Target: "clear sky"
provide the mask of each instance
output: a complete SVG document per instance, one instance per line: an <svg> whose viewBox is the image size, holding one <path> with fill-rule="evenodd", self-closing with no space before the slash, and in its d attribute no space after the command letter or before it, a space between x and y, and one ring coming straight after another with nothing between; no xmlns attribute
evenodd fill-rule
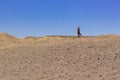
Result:
<svg viewBox="0 0 120 80"><path fill-rule="evenodd" d="M109 34L113 33L114 34L120 35L120 0L0 0L0 32L5 32L17 37L34 36L56 35L66 35L64 36L71 35L76 35L76 30L79 25L81 29L81 33L86 36L89 35Z"/></svg>

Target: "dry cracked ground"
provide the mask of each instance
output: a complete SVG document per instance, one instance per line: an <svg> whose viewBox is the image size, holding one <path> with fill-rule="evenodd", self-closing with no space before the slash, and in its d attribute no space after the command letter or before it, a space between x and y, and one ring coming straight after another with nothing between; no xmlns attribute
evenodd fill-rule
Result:
<svg viewBox="0 0 120 80"><path fill-rule="evenodd" d="M87 38L81 37L83 38L77 38L51 39L42 41L42 40L32 43L34 42L29 42L25 44L19 45L13 46L15 45L9 46L0 46L0 80L120 80L120 38L116 37L105 38L103 37L98 38L94 37L85 37Z"/></svg>

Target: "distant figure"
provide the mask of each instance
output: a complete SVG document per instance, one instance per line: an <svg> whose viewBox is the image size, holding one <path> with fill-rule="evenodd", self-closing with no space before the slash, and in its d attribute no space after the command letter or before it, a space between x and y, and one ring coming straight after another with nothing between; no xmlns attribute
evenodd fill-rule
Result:
<svg viewBox="0 0 120 80"><path fill-rule="evenodd" d="M80 27L78 25L77 34L78 32L78 37L82 36L81 35L80 31Z"/></svg>

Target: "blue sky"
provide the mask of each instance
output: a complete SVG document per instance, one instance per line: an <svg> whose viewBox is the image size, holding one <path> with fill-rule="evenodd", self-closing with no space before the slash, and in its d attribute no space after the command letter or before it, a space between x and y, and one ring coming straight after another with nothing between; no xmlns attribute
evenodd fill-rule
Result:
<svg viewBox="0 0 120 80"><path fill-rule="evenodd" d="M86 36L92 35L107 34L111 34L111 33L115 34L120 35L120 0L0 0L0 32L3 32L8 33L17 37L33 36L37 36L56 35L63 35L68 36L66 35L71 35L75 36L77 34L76 31L76 30L79 25L81 29L81 33Z"/></svg>

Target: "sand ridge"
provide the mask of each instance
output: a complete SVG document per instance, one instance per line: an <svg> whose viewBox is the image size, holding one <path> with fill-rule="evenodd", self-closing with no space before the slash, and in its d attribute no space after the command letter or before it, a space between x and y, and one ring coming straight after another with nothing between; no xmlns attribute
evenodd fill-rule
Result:
<svg viewBox="0 0 120 80"><path fill-rule="evenodd" d="M118 37L90 37L72 38L74 37L67 38L63 37L55 38L52 37L52 39L49 38L38 41L34 41L30 40L23 43L23 42L19 45L15 45L7 47L8 46L1 46L0 51L0 80L120 80L120 38Z"/></svg>

